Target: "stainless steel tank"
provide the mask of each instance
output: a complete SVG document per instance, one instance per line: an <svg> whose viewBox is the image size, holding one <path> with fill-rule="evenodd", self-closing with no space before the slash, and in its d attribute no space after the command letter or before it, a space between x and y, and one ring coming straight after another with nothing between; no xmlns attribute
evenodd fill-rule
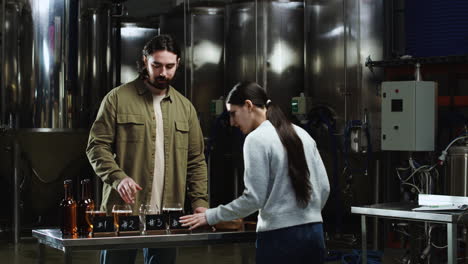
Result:
<svg viewBox="0 0 468 264"><path fill-rule="evenodd" d="M366 142L374 151L380 149L380 97L379 88L382 77L381 69L373 69L373 73L364 66L367 58L378 61L383 59L384 37L384 10L383 1L351 0L305 0L305 27L304 31L306 36L305 55L305 95L311 97L315 116L325 113L334 125L321 126L312 130L328 173L333 192L325 214L330 230L337 232L347 232L348 225L342 220L348 218L349 204L366 203L372 200L378 202L378 173L374 174L373 164L371 152L363 153L364 148L354 145L355 149L364 155L350 153L347 166L362 172L350 174L348 170L342 169L345 165L339 158L342 142L349 144L350 140L358 139L351 124L356 120L362 123L360 131L363 136L363 127L369 134L371 139ZM370 188L366 192L361 186L368 186L369 179L375 179L374 192ZM348 175L340 176L344 170ZM372 197L373 192L376 196Z"/></svg>
<svg viewBox="0 0 468 264"><path fill-rule="evenodd" d="M205 135L209 134L212 119L210 116L209 106L212 99L217 99L224 95L224 15L225 7L223 3L207 2L198 2L187 6L181 5L168 14L162 17L161 22L161 33L174 35L182 49L183 56L181 66L176 76L174 84L175 88L184 93L191 101L194 105L198 113L203 131Z"/></svg>
<svg viewBox="0 0 468 264"><path fill-rule="evenodd" d="M159 24L155 22L127 21L122 21L119 28L120 32L120 45L118 58L120 58L119 65L119 76L116 84L125 83L134 79L138 76L137 67L137 61L141 60L143 47L150 39L158 35L159 35Z"/></svg>
<svg viewBox="0 0 468 264"><path fill-rule="evenodd" d="M15 1L21 4L21 28L17 28L21 36L9 40L18 45L21 50L18 66L19 71L15 78L11 73L7 74L9 82L2 89L12 86L15 82L19 84L16 94L16 98L22 98L22 102L15 100L17 111L12 114L11 110L6 116L12 116L16 119L23 118L15 123L24 128L67 128L72 127L72 110L71 99L73 92L69 85L74 73L70 69L76 61L70 61L76 51L69 48L69 41L76 41L75 30L70 30L74 24L71 19L75 18L74 12L78 12L76 8L69 8L73 1L49 0L45 1L37 0Z"/></svg>
<svg viewBox="0 0 468 264"><path fill-rule="evenodd" d="M98 2L88 5L83 2L80 3L78 28L79 36L78 59L78 71L79 85L76 100L79 124L89 126L93 122L103 96L115 86L115 49L114 45L116 41L112 10L112 5L103 2Z"/></svg>
<svg viewBox="0 0 468 264"><path fill-rule="evenodd" d="M112 39L112 3L104 1L94 2L91 8L86 1L68 0L19 0L15 1L5 1L4 36L2 43L2 62L6 67L2 68L1 103L1 125L17 128L47 128L54 129L87 127L89 122L83 116L86 110L99 103L103 96L112 86L113 79L111 66L113 63L111 53Z"/></svg>
<svg viewBox="0 0 468 264"><path fill-rule="evenodd" d="M447 165L446 182L447 192L446 190L447 195L462 196L468 196L468 146L454 146L449 149L447 159Z"/></svg>
<svg viewBox="0 0 468 264"><path fill-rule="evenodd" d="M379 83L382 79L381 69L373 69L373 73L364 66L367 59L370 58L375 61L383 59L384 35L383 17L384 13L383 1L349 0L332 0L328 1L314 0L306 0L306 47L305 51L306 61L306 95L311 96L315 105L326 105L330 107L336 112L338 132L343 131L346 122L352 120L364 120L367 113L372 135L380 135L380 106ZM372 143L375 149L380 147L380 136L372 136Z"/></svg>
<svg viewBox="0 0 468 264"><path fill-rule="evenodd" d="M21 79L20 62L20 49L18 44L20 40L21 10L21 6L19 3L15 3L3 1L2 30L1 46L2 50L1 86L0 91L1 121L0 125L8 127L18 127L20 121L17 115L20 106L22 102L23 87L20 83Z"/></svg>
<svg viewBox="0 0 468 264"><path fill-rule="evenodd" d="M304 1L271 1L234 1L227 5L226 60L226 91L230 90L237 82L245 80L255 81L264 87L272 100L281 106L285 113L291 113L291 98L300 94L304 89Z"/></svg>
<svg viewBox="0 0 468 264"><path fill-rule="evenodd" d="M88 95L96 89L107 88L103 85L92 86L83 81L82 92L78 86L78 72L83 73L83 80L89 81L88 74L94 70L95 76L107 78L109 67L98 68L97 65L108 65L107 55L110 41L107 34L110 23L93 24L91 19L97 16L80 17L82 10L88 10L84 5L85 1L71 0L11 0L2 2L2 65L0 94L1 98L0 105L1 111L0 130L7 126L8 138L8 148L11 149L12 161L6 165L7 177L13 179L8 189L13 192L13 235L15 243L19 241L21 224L50 226L58 224L55 210L61 195L63 179L69 177L78 182L80 177L91 177L93 173L84 153L89 131L80 128L88 127L88 123L82 122L78 114L89 105L80 102L89 102ZM110 13L104 10L96 21L110 22ZM98 57L92 47L102 45L105 56ZM80 46L88 53L78 53ZM79 36L88 36L79 42ZM82 55L83 60L78 61L78 55ZM109 10L110 3L103 3ZM91 25L96 25L94 32Z"/></svg>

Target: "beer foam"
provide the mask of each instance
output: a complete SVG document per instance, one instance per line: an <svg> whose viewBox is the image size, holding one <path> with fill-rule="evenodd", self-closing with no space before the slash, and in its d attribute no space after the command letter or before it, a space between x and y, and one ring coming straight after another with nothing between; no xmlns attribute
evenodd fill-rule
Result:
<svg viewBox="0 0 468 264"><path fill-rule="evenodd" d="M131 215L132 211L133 210L113 210L112 213L117 213L121 214L126 213L130 213Z"/></svg>
<svg viewBox="0 0 468 264"><path fill-rule="evenodd" d="M106 213L106 211L87 211L84 213L93 214L99 214Z"/></svg>
<svg viewBox="0 0 468 264"><path fill-rule="evenodd" d="M183 211L183 208L163 208L163 211Z"/></svg>

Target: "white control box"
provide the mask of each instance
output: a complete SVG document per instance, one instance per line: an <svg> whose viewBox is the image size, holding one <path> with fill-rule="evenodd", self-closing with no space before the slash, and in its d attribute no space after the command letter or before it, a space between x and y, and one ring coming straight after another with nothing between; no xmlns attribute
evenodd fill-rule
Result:
<svg viewBox="0 0 468 264"><path fill-rule="evenodd" d="M382 150L403 151L433 151L435 147L435 136L437 105L437 83L428 81L398 81L394 82L382 82L382 98L381 120L382 124L381 129L381 144Z"/></svg>
<svg viewBox="0 0 468 264"><path fill-rule="evenodd" d="M220 116L222 113L224 109L223 108L223 99L212 99L210 103L210 112L212 116Z"/></svg>
<svg viewBox="0 0 468 264"><path fill-rule="evenodd" d="M291 101L291 106L292 114L297 115L307 115L309 112L311 108L311 98L309 97L305 97L304 93L301 93L299 97L293 97Z"/></svg>

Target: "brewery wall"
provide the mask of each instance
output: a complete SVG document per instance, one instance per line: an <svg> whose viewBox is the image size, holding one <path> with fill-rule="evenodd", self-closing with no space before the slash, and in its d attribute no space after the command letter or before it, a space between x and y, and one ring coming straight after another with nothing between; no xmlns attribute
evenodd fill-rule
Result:
<svg viewBox="0 0 468 264"><path fill-rule="evenodd" d="M137 77L136 64L141 58L141 48L150 38L159 34L172 34L182 48L181 62L172 85L189 99L196 108L205 139L205 153L209 171L210 206L226 203L243 193L243 167L242 146L245 136L238 130L229 126L229 117L224 110L224 96L238 82L244 80L255 81L265 88L271 100L278 104L293 122L303 127L315 140L325 163L331 186L331 195L324 211L325 229L330 239L355 248L360 231L359 218L350 213L350 206L395 201L415 201L418 192L466 196L468 188L465 138L457 138L466 134L466 101L464 91L468 83L466 49L432 46L418 40L424 37L418 33L428 29L421 23L410 23L406 21L427 21L432 25L439 23L455 34L445 36L452 38L463 35L464 15L457 16L460 27L452 26L445 15L467 8L462 4L451 9L434 0L424 9L431 14L440 6L440 15L415 20L419 15L417 1L393 0L233 0L229 1L147 0L85 0L3 0L2 7L0 93L0 199L8 201L9 214L0 216L0 233L4 238L18 241L20 237L30 235L31 228L57 225L56 208L63 191L63 181L71 178L75 184L86 177L92 179L94 199L100 203L101 183L90 167L84 152L90 127L104 95L114 87ZM384 82L429 81L436 85L432 113L436 120L433 125L433 147L429 150L406 149L386 149L382 128L394 113L382 111ZM424 173L435 180L427 184L417 170L420 166L435 164L443 149L455 139L454 148L447 152L447 162ZM398 232L375 222L372 233L374 246L384 246L385 237L377 234ZM415 183L403 180L414 172ZM305 103L301 113L296 106L299 101ZM74 186L77 197L78 184Z"/></svg>

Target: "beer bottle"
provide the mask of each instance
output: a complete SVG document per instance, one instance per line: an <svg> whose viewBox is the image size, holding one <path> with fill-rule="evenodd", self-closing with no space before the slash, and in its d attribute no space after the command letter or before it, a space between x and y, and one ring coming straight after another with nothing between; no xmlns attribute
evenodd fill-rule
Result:
<svg viewBox="0 0 468 264"><path fill-rule="evenodd" d="M60 203L59 208L61 216L61 223L60 227L63 236L75 236L77 232L77 224L76 220L77 212L77 204L73 198L72 191L72 180L64 180L64 198Z"/></svg>
<svg viewBox="0 0 468 264"><path fill-rule="evenodd" d="M86 218L86 211L94 211L94 202L91 196L91 192L90 179L85 179L81 181L81 198L78 203L78 219L77 217L78 235L86 237L91 234L91 224Z"/></svg>

